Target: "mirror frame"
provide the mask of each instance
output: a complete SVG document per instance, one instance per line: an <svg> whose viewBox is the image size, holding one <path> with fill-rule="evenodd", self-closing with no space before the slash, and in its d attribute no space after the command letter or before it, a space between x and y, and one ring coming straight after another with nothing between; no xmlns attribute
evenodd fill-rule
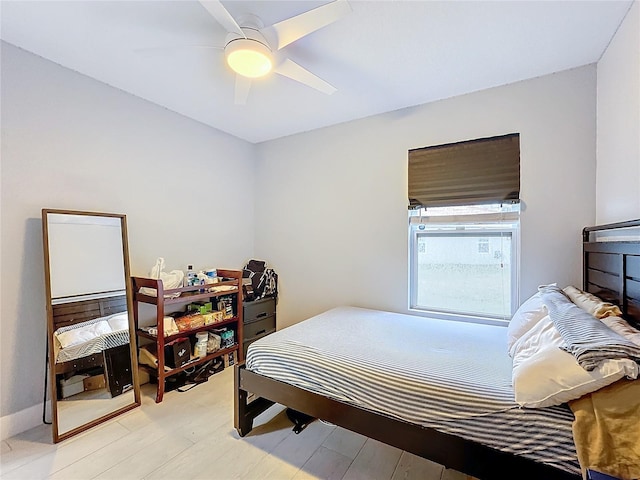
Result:
<svg viewBox="0 0 640 480"><path fill-rule="evenodd" d="M51 408L53 442L56 443L85 431L141 405L138 365L137 356L136 337L133 316L133 299L131 283L126 215L122 214L54 209L42 209L42 223L46 295L48 364L49 386ZM51 289L49 239L48 234L48 214L63 214L83 216L111 217L120 219L124 266L126 301L128 316L130 350L134 399L133 403L124 406L65 432L60 433L59 428L57 407L58 397L55 367L54 336L54 325Z"/></svg>

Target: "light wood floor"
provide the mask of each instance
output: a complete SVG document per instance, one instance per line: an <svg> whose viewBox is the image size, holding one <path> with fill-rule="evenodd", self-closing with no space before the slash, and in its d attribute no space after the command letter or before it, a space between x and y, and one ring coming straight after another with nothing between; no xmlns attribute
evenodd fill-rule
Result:
<svg viewBox="0 0 640 480"><path fill-rule="evenodd" d="M105 415L118 409L134 403L135 399L133 390L124 393L113 398L106 387L101 389L83 392L58 401L58 412L59 432L67 432L78 426L88 423L92 419Z"/></svg>
<svg viewBox="0 0 640 480"><path fill-rule="evenodd" d="M229 368L188 392L168 392L161 404L154 404L154 389L152 385L143 385L143 406L89 431L56 445L52 444L50 427L44 425L1 442L0 476L4 479L155 479L320 479L369 480L468 480L466 476L408 453L338 427L315 421L296 436L282 406L275 405L256 420L253 432L241 439L233 428L233 370Z"/></svg>

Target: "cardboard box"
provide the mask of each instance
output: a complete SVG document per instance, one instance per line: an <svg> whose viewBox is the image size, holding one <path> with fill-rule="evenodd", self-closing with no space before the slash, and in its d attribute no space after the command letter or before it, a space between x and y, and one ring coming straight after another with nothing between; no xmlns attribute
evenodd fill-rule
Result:
<svg viewBox="0 0 640 480"><path fill-rule="evenodd" d="M199 328L205 325L205 318L201 314L197 313L193 313L191 314L185 315L175 318L175 322L177 327L180 332L183 332L198 328Z"/></svg>
<svg viewBox="0 0 640 480"><path fill-rule="evenodd" d="M73 395L80 393L84 391L84 384L83 382L85 378L88 378L88 375L74 375L68 379L60 381L61 390L61 394L62 398L67 398Z"/></svg>
<svg viewBox="0 0 640 480"><path fill-rule="evenodd" d="M187 306L188 313L189 312L194 312L199 313L203 315L212 311L212 302L206 302L202 303L192 303Z"/></svg>
<svg viewBox="0 0 640 480"><path fill-rule="evenodd" d="M144 369L139 367L138 372L139 381L140 385L143 385L149 383L151 379L149 373Z"/></svg>
<svg viewBox="0 0 640 480"><path fill-rule="evenodd" d="M106 387L106 383L105 378L103 374L101 374L88 377L83 379L84 389L85 391L96 390L101 389Z"/></svg>

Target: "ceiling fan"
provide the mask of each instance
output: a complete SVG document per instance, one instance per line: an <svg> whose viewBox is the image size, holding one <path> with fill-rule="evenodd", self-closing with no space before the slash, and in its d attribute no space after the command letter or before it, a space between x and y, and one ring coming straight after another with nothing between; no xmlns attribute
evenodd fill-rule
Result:
<svg viewBox="0 0 640 480"><path fill-rule="evenodd" d="M262 77L273 71L329 95L336 91L335 87L285 56L278 58L274 53L295 41L319 29L336 21L352 11L347 0L335 0L324 5L266 27L256 15L248 15L241 17L236 21L219 0L199 0L205 8L228 32L225 42L224 53L227 64L236 73L235 88L235 103L241 105L246 104L253 79Z"/></svg>

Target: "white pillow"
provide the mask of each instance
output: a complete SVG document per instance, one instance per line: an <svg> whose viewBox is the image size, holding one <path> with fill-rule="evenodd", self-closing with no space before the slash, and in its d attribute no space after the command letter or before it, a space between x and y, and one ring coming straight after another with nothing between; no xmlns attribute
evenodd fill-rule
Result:
<svg viewBox="0 0 640 480"><path fill-rule="evenodd" d="M515 342L509 354L512 356L514 368L528 359L540 350L547 347L551 346L560 348L563 344L563 340L559 332L548 315L546 315Z"/></svg>
<svg viewBox="0 0 640 480"><path fill-rule="evenodd" d="M619 317L615 316L610 316L601 319L601 321L614 331L628 340L639 346L640 346L640 330L636 329L623 319Z"/></svg>
<svg viewBox="0 0 640 480"><path fill-rule="evenodd" d="M112 331L107 321L102 320L98 322L61 333L56 332L56 336L62 347L65 348L83 343L93 339L101 335Z"/></svg>
<svg viewBox="0 0 640 480"><path fill-rule="evenodd" d="M541 320L547 315L547 310L542 301L541 294L536 293L522 304L513 315L507 329L507 349L512 357L511 351L514 343Z"/></svg>
<svg viewBox="0 0 640 480"><path fill-rule="evenodd" d="M638 365L630 359L607 360L600 363L596 369L588 371L580 367L573 355L555 346L543 348L519 364L513 371L513 384L516 403L523 407L536 408L562 404L602 388L626 376L630 378L638 378Z"/></svg>
<svg viewBox="0 0 640 480"><path fill-rule="evenodd" d="M602 319L611 316L618 316L622 314L620 308L612 303L606 302L591 293L585 292L573 286L566 286L563 290L565 294L569 297L572 302L598 319Z"/></svg>
<svg viewBox="0 0 640 480"><path fill-rule="evenodd" d="M127 312L124 312L113 315L107 319L107 321L112 330L112 331L127 330L129 329L129 321Z"/></svg>

